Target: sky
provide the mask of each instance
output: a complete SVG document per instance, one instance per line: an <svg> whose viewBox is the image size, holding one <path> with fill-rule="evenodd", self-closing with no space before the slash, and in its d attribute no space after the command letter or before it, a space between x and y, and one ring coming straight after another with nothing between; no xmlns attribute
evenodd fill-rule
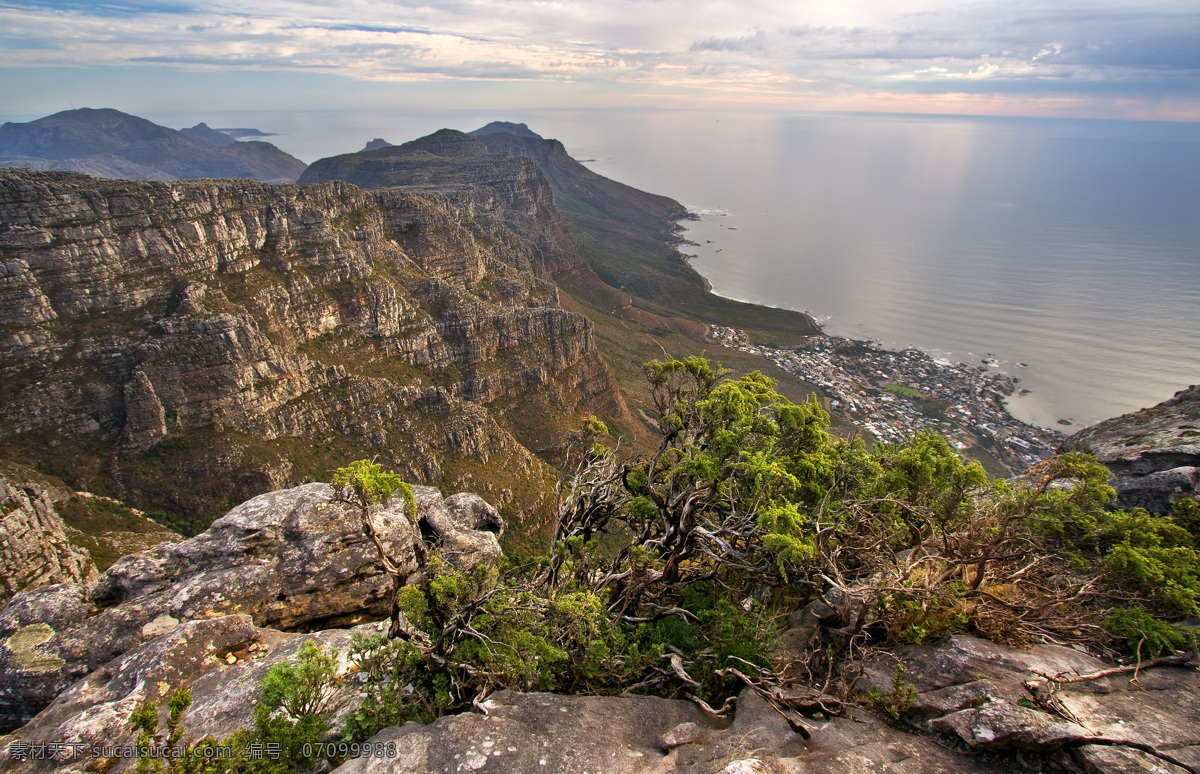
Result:
<svg viewBox="0 0 1200 774"><path fill-rule="evenodd" d="M0 119L25 120L72 107L116 107L127 111L293 109L321 106L350 110L402 104L426 109L505 106L542 109L703 107L942 113L1200 121L1200 0L944 2L940 0L844 0L820 3L801 0L438 0L337 0L0 0Z"/></svg>

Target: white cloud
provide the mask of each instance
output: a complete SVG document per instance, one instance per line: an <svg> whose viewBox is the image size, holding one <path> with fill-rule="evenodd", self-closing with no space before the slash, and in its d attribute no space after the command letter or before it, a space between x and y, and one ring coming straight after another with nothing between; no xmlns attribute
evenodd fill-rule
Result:
<svg viewBox="0 0 1200 774"><path fill-rule="evenodd" d="M184 68L294 70L333 73L374 80L486 79L517 80L591 80L736 92L798 93L894 90L952 91L958 89L1041 92L1125 88L1198 96L1200 85L1200 12L1193 3L1164 0L1152 5L1131 2L1094 4L1086 10L1038 3L956 5L948 3L803 3L767 0L631 0L583 1L451 0L434 4L417 0L351 0L336 4L313 0L113 1L103 15L77 1L0 2L0 67L165 65Z"/></svg>

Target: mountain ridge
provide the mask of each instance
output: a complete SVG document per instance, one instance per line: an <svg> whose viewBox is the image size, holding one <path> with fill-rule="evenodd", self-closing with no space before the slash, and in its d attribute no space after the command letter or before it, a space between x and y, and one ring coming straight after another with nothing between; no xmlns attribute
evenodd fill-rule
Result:
<svg viewBox="0 0 1200 774"><path fill-rule="evenodd" d="M0 127L0 164L48 170L78 171L99 176L127 179L171 180L226 177L233 178L246 177L264 182L290 183L295 181L305 167L304 163L269 143L260 141L239 142L202 124L180 132L110 108L99 109L81 108L62 112L26 123L7 122ZM220 136L230 141L218 146Z"/></svg>

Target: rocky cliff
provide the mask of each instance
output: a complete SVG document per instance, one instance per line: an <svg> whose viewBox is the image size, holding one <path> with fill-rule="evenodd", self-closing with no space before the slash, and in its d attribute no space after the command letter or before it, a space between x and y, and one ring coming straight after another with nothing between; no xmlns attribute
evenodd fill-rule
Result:
<svg viewBox="0 0 1200 774"><path fill-rule="evenodd" d="M1158 512L1169 512L1173 500L1181 496L1196 497L1200 489L1200 385L1194 385L1158 405L1104 421L1075 433L1064 441L1064 448L1075 448L1095 454L1114 474L1119 506L1127 508L1141 507Z"/></svg>
<svg viewBox="0 0 1200 774"><path fill-rule="evenodd" d="M0 603L6 602L13 594L25 588L68 582L91 586L97 581L97 570L86 550L71 545L66 533L66 528L45 490L39 487L15 485L0 473Z"/></svg>
<svg viewBox="0 0 1200 774"><path fill-rule="evenodd" d="M571 258L569 234L540 227L557 217L548 201L536 199L536 168L524 179L494 177L489 183L370 191L335 182L301 187L230 181L173 183L103 181L72 174L0 170L0 454L58 474L75 488L102 491L142 508L208 518L250 495L323 475L350 459L371 455L416 482L466 486L487 466L489 488L515 512L535 509L548 489L551 475L488 410L519 431L505 416L552 410L566 423L581 412L602 412L619 400L609 372L596 353L589 320L559 308L549 267Z"/></svg>
<svg viewBox="0 0 1200 774"><path fill-rule="evenodd" d="M387 146L373 150L322 159L307 168L298 182L304 184L340 180L365 189L400 186L431 191L455 190L463 186L482 187L490 190L507 204L503 217L507 226L526 237L537 249L541 267L550 272L578 264L580 260L575 252L575 239L555 205L555 199L548 181L529 158L490 154L484 142L454 130L445 129L399 146Z"/></svg>

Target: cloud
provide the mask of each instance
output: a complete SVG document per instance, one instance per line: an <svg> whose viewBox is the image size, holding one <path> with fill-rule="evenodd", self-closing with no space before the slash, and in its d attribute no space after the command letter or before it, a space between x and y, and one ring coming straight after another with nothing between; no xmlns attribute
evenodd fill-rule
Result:
<svg viewBox="0 0 1200 774"><path fill-rule="evenodd" d="M647 87L763 95L993 93L1174 93L1200 102L1200 12L1190 0L1102 0L1085 10L1058 0L960 5L934 0L805 5L783 0L455 0L349 0L335 4L322 0L119 0L98 4L69 0L0 1L0 67L167 66L188 69L240 69L335 73L367 80L591 80Z"/></svg>
<svg viewBox="0 0 1200 774"><path fill-rule="evenodd" d="M55 11L69 11L102 17L119 18L140 15L148 13L169 14L181 14L194 12L195 8L190 4L178 2L158 2L154 0L115 0L111 2L88 2L84 0L26 0L26 2L0 4L0 8L20 8L43 9Z"/></svg>

